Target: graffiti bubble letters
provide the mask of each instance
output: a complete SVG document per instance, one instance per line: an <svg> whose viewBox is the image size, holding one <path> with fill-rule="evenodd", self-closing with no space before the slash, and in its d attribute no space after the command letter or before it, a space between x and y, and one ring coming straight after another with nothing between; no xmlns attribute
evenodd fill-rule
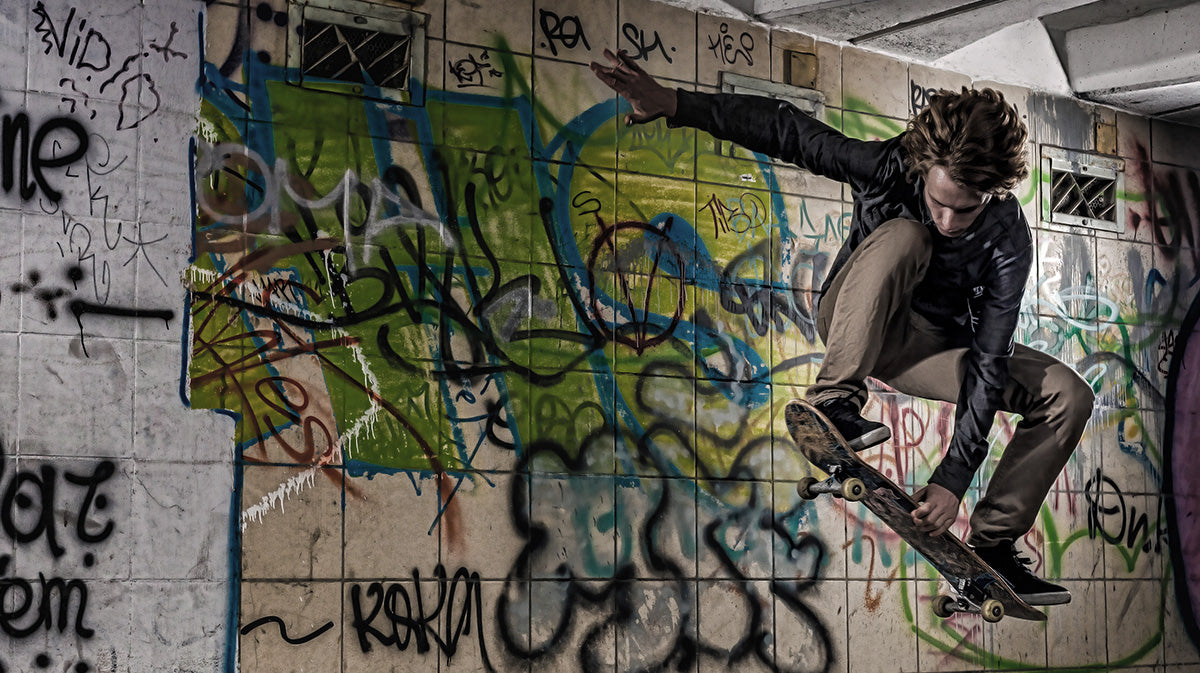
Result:
<svg viewBox="0 0 1200 673"><path fill-rule="evenodd" d="M665 124L659 123L635 125L630 131L629 142L629 151L645 151L654 155L667 167L674 167L693 147L682 134L673 133Z"/></svg>
<svg viewBox="0 0 1200 673"><path fill-rule="evenodd" d="M454 246L453 239L438 217L425 211L393 190L381 178L374 178L369 185L362 182L349 168L333 190L322 196L311 197L311 185L303 185L289 174L286 160L280 157L272 167L257 153L245 146L224 143L213 146L200 143L196 160L197 200L201 211L215 223L239 227L250 233L283 233L281 198L286 195L297 207L309 212L330 208L341 218L346 242L360 235L367 244L376 235L393 227L404 226L426 227L436 232L448 247ZM251 184L261 195L258 203L248 204L230 195L242 193L250 175L260 176L262 184ZM366 208L365 221L357 224L346 214L352 212L355 198L361 198ZM223 186L215 190L209 182L234 175L235 182L228 190ZM352 251L347 250L351 271L355 268ZM363 261L369 261L371 248L367 246Z"/></svg>
<svg viewBox="0 0 1200 673"><path fill-rule="evenodd" d="M652 54L657 51L667 63L674 63L662 41L658 31L653 31L648 40L646 31L639 28L636 24L629 22L623 25L621 30L624 37L632 46L630 53L631 59L649 61ZM677 48L671 47L669 51L674 53Z"/></svg>
<svg viewBox="0 0 1200 673"><path fill-rule="evenodd" d="M26 203L35 196L39 189L46 198L57 204L63 194L51 185L43 173L45 169L67 167L84 158L89 148L89 136L80 122L70 117L58 116L46 120L33 129L29 116L23 111L14 115L4 114L0 128L0 185L7 194L16 186L21 200ZM65 147L69 150L60 154L58 150Z"/></svg>
<svg viewBox="0 0 1200 673"><path fill-rule="evenodd" d="M566 49L573 49L581 43L586 51L591 49L578 16L569 16L561 17L552 11L541 8L539 19L540 26L546 41L541 44L542 48L548 47L556 57L559 53L556 42Z"/></svg>
<svg viewBox="0 0 1200 673"><path fill-rule="evenodd" d="M731 34L727 23L721 23L718 36L709 35L709 49L723 65L735 66L740 58L744 58L746 66L753 66L754 62L752 53L755 46L753 36L744 31L737 39Z"/></svg>
<svg viewBox="0 0 1200 673"><path fill-rule="evenodd" d="M493 80L503 77L503 72L494 67L490 61L490 56L487 50L482 50L477 59L474 55L470 54L465 58L449 62L449 69L456 79L458 88L485 87Z"/></svg>

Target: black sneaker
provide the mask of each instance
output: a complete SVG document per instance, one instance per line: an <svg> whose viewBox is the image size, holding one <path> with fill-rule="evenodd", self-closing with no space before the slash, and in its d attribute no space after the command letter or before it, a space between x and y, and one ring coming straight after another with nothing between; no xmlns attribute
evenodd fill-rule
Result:
<svg viewBox="0 0 1200 673"><path fill-rule="evenodd" d="M1011 542L995 546L975 548L977 555L1008 583L1020 598L1031 605L1054 605L1070 603L1071 595L1066 588L1046 581L1033 574L1028 567L1033 562L1028 558L1020 555Z"/></svg>
<svg viewBox="0 0 1200 673"><path fill-rule="evenodd" d="M846 441L847 445L855 451L861 451L891 439L891 432L884 424L868 420L862 417L858 410L848 398L834 398L815 405L822 414L827 417Z"/></svg>

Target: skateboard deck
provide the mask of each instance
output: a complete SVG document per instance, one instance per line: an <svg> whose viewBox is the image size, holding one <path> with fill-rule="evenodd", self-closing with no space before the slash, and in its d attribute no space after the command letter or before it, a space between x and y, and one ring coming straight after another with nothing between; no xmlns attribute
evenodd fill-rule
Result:
<svg viewBox="0 0 1200 673"><path fill-rule="evenodd" d="M1046 614L1021 600L1004 581L958 537L949 531L935 537L921 532L912 521L911 514L918 505L907 492L858 457L828 420L811 405L802 400L794 400L785 407L785 423L796 445L806 458L831 477L823 482L810 478L799 485L801 495L810 499L821 493L830 493L854 501L860 501L929 562L949 583L957 596L941 596L935 599L933 611L944 618L954 612L982 613L987 621L996 621L1005 616L1037 621L1046 621Z"/></svg>

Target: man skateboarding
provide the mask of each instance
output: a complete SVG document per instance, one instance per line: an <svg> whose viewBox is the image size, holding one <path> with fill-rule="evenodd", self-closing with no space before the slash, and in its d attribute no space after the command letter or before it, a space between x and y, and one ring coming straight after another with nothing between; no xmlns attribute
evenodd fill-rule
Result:
<svg viewBox="0 0 1200 673"><path fill-rule="evenodd" d="M925 487L913 496L920 504L912 516L919 530L937 536L953 526L964 494L987 454L986 440L997 411L1019 413L1021 419L971 517L968 544L1031 605L1069 603L1069 592L1032 574L1013 544L1031 528L1044 498L1079 441L1092 410L1094 395L1089 385L1065 363L1013 341L1021 299L1033 260L1032 236L1012 189L1026 176L1026 129L1015 109L995 90L939 92L898 137L883 141L857 141L804 114L786 102L754 96L698 93L662 87L628 56L603 51L610 64L591 63L595 76L631 103L626 125L665 117L670 127L688 126L852 186L852 227L823 284L817 312L818 332L826 347L825 358L805 397L833 423L852 448L860 451L891 438L887 427L860 416L867 397L865 378L870 376L908 395L956 403L954 434L945 455Z"/></svg>

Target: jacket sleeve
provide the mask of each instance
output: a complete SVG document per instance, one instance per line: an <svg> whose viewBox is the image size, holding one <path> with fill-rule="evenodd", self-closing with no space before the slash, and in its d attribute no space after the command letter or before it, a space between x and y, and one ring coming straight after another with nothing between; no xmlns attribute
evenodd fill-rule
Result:
<svg viewBox="0 0 1200 673"><path fill-rule="evenodd" d="M1032 265L1032 246L1026 246L1014 254L998 255L997 264L977 301L972 302L972 319L975 324L974 337L965 357L963 380L957 403L954 432L945 457L935 470L929 482L945 487L961 499L988 453L987 438L1002 402L1002 396L1009 379L1008 364L1014 348L1014 338L1025 283Z"/></svg>
<svg viewBox="0 0 1200 673"><path fill-rule="evenodd" d="M886 150L881 142L856 140L805 114L789 103L765 97L735 94L711 94L685 91L680 88L677 92L677 112L666 121L670 127L688 126L704 131L718 138L731 141L749 150L798 165L818 175L857 186L870 181L885 158Z"/></svg>

